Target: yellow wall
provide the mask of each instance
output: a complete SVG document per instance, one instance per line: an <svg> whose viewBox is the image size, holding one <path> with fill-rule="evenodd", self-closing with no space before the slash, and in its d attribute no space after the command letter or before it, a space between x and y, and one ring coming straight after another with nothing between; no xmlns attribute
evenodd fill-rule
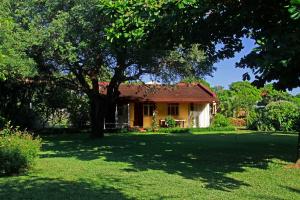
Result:
<svg viewBox="0 0 300 200"><path fill-rule="evenodd" d="M179 115L177 116L172 116L174 119L185 120L184 127L188 127L188 116L189 104L187 103L181 103L183 104L179 104ZM157 113L158 111L158 116L157 118L159 123L159 120L164 119L168 116L168 103L156 103ZM144 116L143 119L143 127L146 128L150 128L152 123L152 116Z"/></svg>
<svg viewBox="0 0 300 200"><path fill-rule="evenodd" d="M199 111L201 111L201 113L197 119L198 119L197 124L198 122L199 123L201 127L208 127L210 123L209 104L201 105L203 104L194 104L194 108ZM175 119L181 120L185 120L184 125L185 129L189 127L189 103L183 103L179 104L179 115L177 116L171 116ZM156 109L158 114L157 118L158 122L158 124L160 120L164 120L168 115L168 103L156 103ZM130 126L131 127L135 126L134 125L134 103L130 103L129 106ZM152 122L152 116L143 116L143 128L151 128ZM207 108L205 113L204 111L203 113L204 108ZM196 122L190 122L192 123L196 123ZM198 126L199 125L195 126L198 127Z"/></svg>
<svg viewBox="0 0 300 200"><path fill-rule="evenodd" d="M130 127L132 127L134 126L134 103L130 103L129 106L129 115L130 123L129 121Z"/></svg>

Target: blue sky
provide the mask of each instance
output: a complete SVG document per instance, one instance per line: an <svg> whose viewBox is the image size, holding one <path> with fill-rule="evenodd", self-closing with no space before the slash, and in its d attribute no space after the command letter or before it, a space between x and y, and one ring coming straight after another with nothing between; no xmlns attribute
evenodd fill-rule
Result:
<svg viewBox="0 0 300 200"><path fill-rule="evenodd" d="M221 85L222 86L226 88L233 82L240 81L242 81L242 75L247 72L251 75L253 75L250 69L235 68L235 63L239 61L242 57L250 52L254 46L254 41L249 39L244 38L246 39L243 39L244 48L241 52L237 53L236 54L234 58L222 60L214 65L217 69L216 70L213 74L213 77L206 77L206 80L213 86ZM300 87L288 92L293 94L297 94L300 93Z"/></svg>

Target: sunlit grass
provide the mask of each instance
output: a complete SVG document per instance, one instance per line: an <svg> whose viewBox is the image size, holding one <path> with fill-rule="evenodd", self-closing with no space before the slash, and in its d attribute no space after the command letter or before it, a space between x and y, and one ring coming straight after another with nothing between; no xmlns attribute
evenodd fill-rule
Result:
<svg viewBox="0 0 300 200"><path fill-rule="evenodd" d="M101 140L90 140L87 135L80 134L76 135L43 136L44 143L42 152L35 168L26 175L0 178L0 199L149 199L300 199L300 170L294 169L286 169L286 165L294 161L296 144L297 139L296 135L267 134L242 131L235 132L184 134L152 134L146 133L124 134L112 134Z"/></svg>

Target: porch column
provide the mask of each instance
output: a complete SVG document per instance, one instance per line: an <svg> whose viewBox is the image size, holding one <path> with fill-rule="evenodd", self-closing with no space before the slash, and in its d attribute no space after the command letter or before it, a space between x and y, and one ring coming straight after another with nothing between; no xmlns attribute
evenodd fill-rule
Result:
<svg viewBox="0 0 300 200"><path fill-rule="evenodd" d="M127 106L128 120L127 119L128 123L128 127L130 127L130 105L128 102Z"/></svg>
<svg viewBox="0 0 300 200"><path fill-rule="evenodd" d="M118 104L116 104L115 115L115 128L117 128L118 122Z"/></svg>

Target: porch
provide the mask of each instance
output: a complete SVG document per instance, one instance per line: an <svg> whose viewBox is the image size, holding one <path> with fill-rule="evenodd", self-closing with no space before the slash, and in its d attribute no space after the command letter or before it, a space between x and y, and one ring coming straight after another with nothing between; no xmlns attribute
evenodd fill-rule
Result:
<svg viewBox="0 0 300 200"><path fill-rule="evenodd" d="M156 119L160 127L166 127L166 117L171 116L175 121L178 127L184 128L188 128L209 127L210 123L212 111L216 109L211 109L210 103L150 103L134 102L136 103L118 104L116 107L115 119L115 123L105 123L105 129L124 128L131 127L150 128L152 127L153 115L154 111L156 111Z"/></svg>
<svg viewBox="0 0 300 200"><path fill-rule="evenodd" d="M209 103L177 103L172 102L168 103L129 103L129 126L132 127L137 127L135 126L146 128L151 128L153 119L153 113L155 110L157 114L156 118L159 123L160 127L166 126L165 121L166 117L170 116L174 119L178 126L183 128L200 127L207 127L210 125L211 115L211 107Z"/></svg>

